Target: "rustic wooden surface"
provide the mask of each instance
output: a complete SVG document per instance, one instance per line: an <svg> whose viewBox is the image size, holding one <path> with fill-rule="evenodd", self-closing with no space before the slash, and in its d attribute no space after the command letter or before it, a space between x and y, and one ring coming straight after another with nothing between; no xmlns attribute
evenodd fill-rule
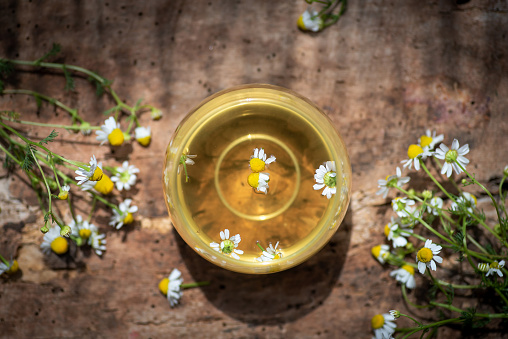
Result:
<svg viewBox="0 0 508 339"><path fill-rule="evenodd" d="M146 113L140 120L151 126L154 137L147 150L134 143L116 151L79 135L65 133L51 146L73 159L85 161L92 153L111 166L126 158L142 170L134 190L130 192L140 209L134 225L115 232L107 225L108 214L101 210L93 221L107 234L107 254L102 258L79 251L73 259L44 258L40 251L42 218L37 203L22 174L0 178L0 253L8 257L15 253L22 271L13 278L0 280L0 337L41 338L59 337L122 338L202 337L247 338L369 338L371 316L392 309L408 310L390 273L371 258L370 248L383 241L382 229L390 215L388 202L375 195L378 178L385 178L406 155L407 148L429 127L443 133L448 144L455 138L470 145L471 166L479 180L495 182L508 160L508 76L507 47L508 5L500 1L470 1L460 5L452 1L351 1L346 15L335 25L319 34L305 34L296 29L296 19L306 7L305 1L106 1L10 1L0 3L0 57L27 60L37 59L56 42L62 44L63 52L53 60L87 67L114 81L114 89L131 105L140 97L164 111L162 121L152 122ZM311 99L328 114L348 145L354 176L352 200L345 222L329 244L309 261L284 273L252 277L225 271L204 261L185 245L171 226L162 198L161 171L164 150L174 129L189 110L207 96L228 87L247 83L268 83L290 88ZM102 124L102 112L113 104L109 98L97 99L89 83L77 78L76 92L65 94L63 77L52 71L36 72L21 72L10 78L8 88L27 88L51 95L76 108L93 124ZM175 267L180 269L186 282L211 280L210 287L186 290L180 305L172 310L156 286ZM45 104L38 113L33 98L3 95L0 99L0 109L14 109L35 121L56 122L68 117ZM35 138L49 131L26 128L27 133ZM422 173L412 173L416 183ZM402 319L399 325L412 325Z"/></svg>

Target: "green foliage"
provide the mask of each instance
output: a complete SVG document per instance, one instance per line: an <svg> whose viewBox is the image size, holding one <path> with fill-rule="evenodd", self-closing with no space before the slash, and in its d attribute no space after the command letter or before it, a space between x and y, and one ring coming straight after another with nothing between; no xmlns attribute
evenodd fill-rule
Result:
<svg viewBox="0 0 508 339"><path fill-rule="evenodd" d="M14 111L7 110L4 110L0 111L0 116L3 116L13 120L19 120L20 116L20 114Z"/></svg>
<svg viewBox="0 0 508 339"><path fill-rule="evenodd" d="M74 79L72 77L69 71L68 72L64 64L63 69L63 70L66 82L65 87L65 91L74 91L75 87Z"/></svg>
<svg viewBox="0 0 508 339"><path fill-rule="evenodd" d="M89 77L88 80L89 81L96 86L96 94L98 97L102 96L105 92L105 90L106 88L111 86L113 82L109 80L105 79L105 82L103 83L99 82L99 81L92 77Z"/></svg>
<svg viewBox="0 0 508 339"><path fill-rule="evenodd" d="M34 158L31 152L35 152L36 150L35 146L31 145L32 144L27 144L24 150L24 157L21 165L22 169L28 172L28 171L32 170L34 164L36 160Z"/></svg>
<svg viewBox="0 0 508 339"><path fill-rule="evenodd" d="M53 141L58 135L58 131L57 133L54 129L50 134L39 142L40 145L48 144L48 143Z"/></svg>
<svg viewBox="0 0 508 339"><path fill-rule="evenodd" d="M0 94L3 92L4 88L4 83L2 79L5 77L6 77L11 74L14 70L14 68L11 62L7 61L9 60L0 59Z"/></svg>
<svg viewBox="0 0 508 339"><path fill-rule="evenodd" d="M35 61L34 64L37 66L41 65L40 64L40 63L49 58L56 55L57 54L61 51L61 45L54 43L53 44L51 50L40 58Z"/></svg>

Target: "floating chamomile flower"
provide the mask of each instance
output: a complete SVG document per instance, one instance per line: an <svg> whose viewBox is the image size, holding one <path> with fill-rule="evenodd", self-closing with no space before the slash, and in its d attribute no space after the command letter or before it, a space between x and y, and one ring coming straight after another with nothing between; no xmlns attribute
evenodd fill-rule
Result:
<svg viewBox="0 0 508 339"><path fill-rule="evenodd" d="M396 320L394 316L390 314L376 314L371 320L371 325L375 335L375 339L388 339L392 337L392 335L395 331L396 325L393 321Z"/></svg>
<svg viewBox="0 0 508 339"><path fill-rule="evenodd" d="M497 273L499 277L503 277L503 274L501 270L504 266L505 265L505 261L503 260L499 262L498 261L494 261L491 263L490 263L488 271L486 275L487 276L491 275L489 274L495 275L493 274Z"/></svg>
<svg viewBox="0 0 508 339"><path fill-rule="evenodd" d="M16 260L12 260L12 259L7 263L9 264L6 264L2 261L0 261L0 275L4 274L2 273L12 274L16 273L18 271L19 267L18 261Z"/></svg>
<svg viewBox="0 0 508 339"><path fill-rule="evenodd" d="M391 248L387 245L382 244L384 245L379 245L372 247L371 252L371 253L381 264L385 263L390 254L389 249Z"/></svg>
<svg viewBox="0 0 508 339"><path fill-rule="evenodd" d="M120 128L120 124L116 122L115 117L110 117L104 121L104 125L101 126L101 130L95 131L97 136L95 140L100 141L102 146L107 140L113 146L119 146L123 144L124 140L124 135Z"/></svg>
<svg viewBox="0 0 508 339"><path fill-rule="evenodd" d="M297 22L297 26L304 31L308 31L317 32L323 29L324 23L318 12L309 8L304 11L302 15L298 18Z"/></svg>
<svg viewBox="0 0 508 339"><path fill-rule="evenodd" d="M415 271L413 267L409 265L402 265L399 269L395 270L390 273L390 276L394 277L397 281L402 283L406 285L407 288L413 289L415 286L415 280L414 275Z"/></svg>
<svg viewBox="0 0 508 339"><path fill-rule="evenodd" d="M241 258L237 255L245 253L242 250L236 249L241 239L240 235L236 234L235 236L229 237L229 230L225 229L224 231L220 231L220 236L221 240L220 244L215 242L211 242L210 245L213 249L219 252L226 254L231 254L232 258L239 259Z"/></svg>
<svg viewBox="0 0 508 339"><path fill-rule="evenodd" d="M383 194L383 198L386 198L390 188L398 186L399 187L400 187L410 181L410 177L402 177L402 173L399 167L397 167L396 170L396 175L393 175L387 176L385 180L380 179L379 181L378 179L378 188L381 188L375 193L378 195Z"/></svg>
<svg viewBox="0 0 508 339"><path fill-rule="evenodd" d="M433 244L431 239L427 239L424 247L417 252L416 261L418 265L418 269L421 274L424 274L426 267L435 271L436 269L436 262L442 263L443 259L439 256L436 255L440 253L442 247L439 245Z"/></svg>
<svg viewBox="0 0 508 339"><path fill-rule="evenodd" d="M264 250L262 251L262 255L255 259L259 262L271 261L275 259L279 259L283 257L283 255L281 251L277 249L279 243L278 241L274 247L271 243L270 243L268 247Z"/></svg>
<svg viewBox="0 0 508 339"><path fill-rule="evenodd" d="M444 135L443 134L439 135L436 135L436 131L431 132L431 130L427 128L426 133L426 134L421 136L418 141L420 146L424 149L427 148L427 150L433 150L436 144L440 142L444 139Z"/></svg>
<svg viewBox="0 0 508 339"><path fill-rule="evenodd" d="M393 219L393 216L390 223L386 224L384 229L384 233L387 237L387 239L393 241L393 247L404 247L408 242L406 238L410 236L413 232L413 230L409 228L404 227L399 224L398 221Z"/></svg>
<svg viewBox="0 0 508 339"><path fill-rule="evenodd" d="M276 161L276 160L275 156L271 155L267 160L267 156L265 153L263 148L257 149L259 148L255 148L254 153L250 160L249 165L252 171L255 172L261 172L265 169L266 165Z"/></svg>
<svg viewBox="0 0 508 339"><path fill-rule="evenodd" d="M474 195L467 192L462 192L461 196L457 198L456 202L452 202L451 206L451 210L455 211L459 211L460 210L459 205L461 205L465 207L467 211L471 212L469 213L474 213L474 209L477 205L477 199Z"/></svg>
<svg viewBox="0 0 508 339"><path fill-rule="evenodd" d="M420 161L419 163L420 157L424 159L428 156L432 156L432 152L431 152L427 149L422 148L420 145L412 144L411 144L408 149L407 154L409 159L401 161L401 163L404 163L403 168L407 167L411 169L413 163L415 168L418 171L420 168Z"/></svg>
<svg viewBox="0 0 508 339"><path fill-rule="evenodd" d="M183 283L183 279L179 270L174 268L168 277L161 280L158 286L161 293L165 295L170 303L170 306L173 307L177 305L183 294L181 287Z"/></svg>
<svg viewBox="0 0 508 339"><path fill-rule="evenodd" d="M87 191L93 189L105 195L107 195L111 193L114 187L114 183L113 182L107 174L103 173L101 180L95 182L93 181L88 181L84 183L81 187L82 191ZM100 170L102 171L102 162L99 162L97 165Z"/></svg>
<svg viewBox="0 0 508 339"><path fill-rule="evenodd" d="M182 154L180 158L177 172L179 175L180 171L180 165L183 166L186 178L186 182L190 181L189 180L189 178L187 170L187 165L194 165L195 163L193 159L197 157L197 155L186 154Z"/></svg>
<svg viewBox="0 0 508 339"><path fill-rule="evenodd" d="M101 256L106 249L106 245L105 247L106 242L105 238L106 234L99 234L97 230L93 230L95 231L92 231L88 239L88 245L90 245L97 255Z"/></svg>
<svg viewBox="0 0 508 339"><path fill-rule="evenodd" d="M135 137L139 144L140 144L145 147L149 145L151 140L151 131L150 127L137 127L135 130Z"/></svg>
<svg viewBox="0 0 508 339"><path fill-rule="evenodd" d="M452 146L450 150L443 142L435 152L435 157L442 160L445 160L440 174L446 174L447 177L450 177L454 169L457 175L463 172L460 166L461 166L465 169L466 165L470 162L468 159L463 156L469 153L469 148L468 144L464 145L459 148L459 143L457 139L453 139Z"/></svg>
<svg viewBox="0 0 508 339"><path fill-rule="evenodd" d="M433 215L438 216L439 214L439 210L441 210L443 205L443 200L439 197L434 197L430 199L429 204L431 206L427 206L427 211L428 213L432 213Z"/></svg>
<svg viewBox="0 0 508 339"><path fill-rule="evenodd" d="M322 195L330 199L333 194L336 194L336 166L334 161L326 161L326 162L317 169L316 169L314 177L316 183L313 187L315 191L324 188Z"/></svg>
<svg viewBox="0 0 508 339"><path fill-rule="evenodd" d="M51 253L51 250L57 254L63 254L67 252L69 246L67 241L60 233L60 227L51 227L48 232L44 234L43 241L41 245L41 250L47 255Z"/></svg>
<svg viewBox="0 0 508 339"><path fill-rule="evenodd" d="M124 161L121 167L116 167L115 172L116 173L112 176L111 181L116 183L116 186L119 191L125 190L129 190L136 182L137 177L135 173L139 173L139 169L133 165L129 165L128 161Z"/></svg>
<svg viewBox="0 0 508 339"><path fill-rule="evenodd" d="M88 170L84 168L79 168L74 172L79 176L75 177L76 182L77 181L78 181L77 185L80 185L88 181L98 181L102 179L103 175L102 169L98 167L97 162L97 161L94 155L91 158L90 163L90 167Z"/></svg>
<svg viewBox="0 0 508 339"><path fill-rule="evenodd" d="M413 215L414 209L413 205L415 205L415 201L407 198L405 197L398 197L394 199L391 202L393 210L398 216L402 218L405 217L409 217Z"/></svg>
<svg viewBox="0 0 508 339"><path fill-rule="evenodd" d="M131 224L134 220L132 213L138 212L138 206L130 206L132 199L126 199L125 201L119 204L119 212L117 209L113 209L113 215L110 220L109 225L117 228L115 229L119 229L125 224Z"/></svg>
<svg viewBox="0 0 508 339"><path fill-rule="evenodd" d="M247 180L250 186L254 188L258 191L262 192L267 195L267 190L269 187L268 182L270 181L269 177L269 173L258 173L252 172L254 173L250 173Z"/></svg>
<svg viewBox="0 0 508 339"><path fill-rule="evenodd" d="M66 185L62 186L59 194L58 195L58 199L62 200L66 200L68 197L68 193L70 189L70 187L69 185Z"/></svg>

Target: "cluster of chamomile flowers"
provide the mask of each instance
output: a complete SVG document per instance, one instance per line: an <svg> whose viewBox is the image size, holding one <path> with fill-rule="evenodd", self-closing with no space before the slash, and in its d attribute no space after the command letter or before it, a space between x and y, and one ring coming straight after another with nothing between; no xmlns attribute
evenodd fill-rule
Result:
<svg viewBox="0 0 508 339"><path fill-rule="evenodd" d="M427 190L423 191L420 195L427 204L418 207L415 200L416 194L413 190L409 190L409 197L396 197L390 202L395 215L384 227L384 234L392 246L385 244L374 246L371 250L372 256L382 264L389 263L399 266L389 274L398 282L410 289L416 288L415 275L415 268L422 275L428 270L436 271L437 265L443 262L443 258L439 255L443 247L430 240L414 234L414 227L423 220L426 213L430 218L437 217L445 211L457 214L464 210L474 214L477 203L476 197L470 193L464 192L453 202L447 208L442 198ZM458 141L454 139L450 149L443 143L436 147L445 137L429 130L420 137L417 144L410 145L407 152L408 158L402 161L403 169L414 167L418 171L421 167L420 159L424 160L431 157L445 161L441 169L441 174L450 177L454 170L457 174L462 173L469 161L465 156L469 151L468 145L460 146ZM386 314L377 314L372 319L371 324L376 339L391 338L397 327L393 321L400 315L396 310ZM401 168L397 167L396 173L378 181L378 190L376 194L386 198L391 188L401 188L411 180L408 176L403 176ZM478 263L478 269L482 272L487 272L486 276L493 275L503 276L501 269L505 264L504 260L490 263ZM414 246L408 239L412 236L425 241L424 245L416 253L414 263L403 260L404 256L415 252Z"/></svg>

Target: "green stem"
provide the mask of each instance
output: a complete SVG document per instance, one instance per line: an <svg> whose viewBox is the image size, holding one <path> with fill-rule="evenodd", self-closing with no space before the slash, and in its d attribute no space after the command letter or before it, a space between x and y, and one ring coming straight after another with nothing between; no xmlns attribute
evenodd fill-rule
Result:
<svg viewBox="0 0 508 339"><path fill-rule="evenodd" d="M419 326L423 326L423 324L412 317L408 315L402 313L398 313L401 314L399 315L405 317L411 320L417 324Z"/></svg>
<svg viewBox="0 0 508 339"><path fill-rule="evenodd" d="M111 203L94 192L90 191L90 192L94 198L103 203L107 206L111 208L116 210L117 212L121 214L121 212L119 208L115 205Z"/></svg>
<svg viewBox="0 0 508 339"><path fill-rule="evenodd" d="M97 198L94 196L93 195L92 206L88 216L88 222L90 222L94 211L96 206Z"/></svg>
<svg viewBox="0 0 508 339"><path fill-rule="evenodd" d="M401 292L402 290L403 297L406 302L407 303L412 306L419 309L428 308L432 306L428 305L419 305L412 303L409 299L407 295L406 287L405 284L401 284Z"/></svg>
<svg viewBox="0 0 508 339"><path fill-rule="evenodd" d="M0 260L3 261L3 262L8 268L10 265L10 264L0 253Z"/></svg>
<svg viewBox="0 0 508 339"><path fill-rule="evenodd" d="M18 123L26 125L38 126L45 127L60 128L68 130L83 130L87 129L94 130L99 130L101 126L72 126L56 124L42 123L35 122L22 120L18 120L6 117L0 116L0 119L16 123Z"/></svg>
<svg viewBox="0 0 508 339"><path fill-rule="evenodd" d="M421 158L419 160L421 166L434 183L438 186L449 199L456 203L456 201L451 194L447 192L444 188L435 178L430 172L425 165Z"/></svg>
<svg viewBox="0 0 508 339"><path fill-rule="evenodd" d="M4 148L2 144L0 144L0 150L4 151L6 155L10 157L12 159L20 166L22 165L22 162L19 160L6 149Z"/></svg>
<svg viewBox="0 0 508 339"><path fill-rule="evenodd" d="M67 198L68 202L69 209L71 213L71 215L76 225L77 225L77 221L73 207L71 202L71 198L70 196Z"/></svg>
<svg viewBox="0 0 508 339"><path fill-rule="evenodd" d="M508 318L508 313L475 313L474 315L479 317L495 319L493 318ZM454 306L435 302L430 300L429 304L443 308L452 311L459 313L463 313L465 311L461 309Z"/></svg>
<svg viewBox="0 0 508 339"><path fill-rule="evenodd" d="M27 148L29 149L36 164L40 171L45 184L48 195L48 212L52 214L52 202L51 191L47 182L46 177L41 167L37 158L33 152L32 148Z"/></svg>
<svg viewBox="0 0 508 339"><path fill-rule="evenodd" d="M496 287L495 290L501 298L502 298L506 305L508 305L508 300L504 295L499 289L499 288Z"/></svg>
<svg viewBox="0 0 508 339"><path fill-rule="evenodd" d="M259 242L257 242L256 244L264 253L265 250Z"/></svg>
<svg viewBox="0 0 508 339"><path fill-rule="evenodd" d="M505 216L508 216L507 213L506 209L504 205L505 205L505 196L503 196L502 190L502 186L503 186L505 179L506 181L507 176L504 175L499 185L499 197L500 195L501 204L500 205L504 212ZM506 229L503 231L506 232ZM503 229L505 228L503 227L502 227Z"/></svg>
<svg viewBox="0 0 508 339"><path fill-rule="evenodd" d="M206 281L202 282L197 282L182 284L180 285L182 289L185 289L197 287L210 285L210 282Z"/></svg>
<svg viewBox="0 0 508 339"><path fill-rule="evenodd" d="M411 331L403 337L401 338L403 339L407 338L413 334L422 330L423 330L434 327L438 327L449 323L462 321L462 319L460 318L451 318L453 319L448 319L440 321L427 325L420 327L416 327L412 329L404 329L403 328L404 332Z"/></svg>
<svg viewBox="0 0 508 339"><path fill-rule="evenodd" d="M55 180L59 189L59 193L60 192L62 191L61 186L59 181L58 176L56 172L56 169L54 165L53 158L51 155L48 155L49 159L50 159L49 164L50 162L50 167L52 168L55 178Z"/></svg>
<svg viewBox="0 0 508 339"><path fill-rule="evenodd" d="M457 184L451 177L447 177L447 178L452 184L458 192L459 194L463 192L462 191L461 189ZM442 165L437 158L433 157L434 163L438 165L440 171L442 169Z"/></svg>
<svg viewBox="0 0 508 339"><path fill-rule="evenodd" d="M445 296L448 296L448 294L443 288L441 284L439 284L433 276L431 272L431 269L427 267L427 272L433 283L433 284L437 286Z"/></svg>

